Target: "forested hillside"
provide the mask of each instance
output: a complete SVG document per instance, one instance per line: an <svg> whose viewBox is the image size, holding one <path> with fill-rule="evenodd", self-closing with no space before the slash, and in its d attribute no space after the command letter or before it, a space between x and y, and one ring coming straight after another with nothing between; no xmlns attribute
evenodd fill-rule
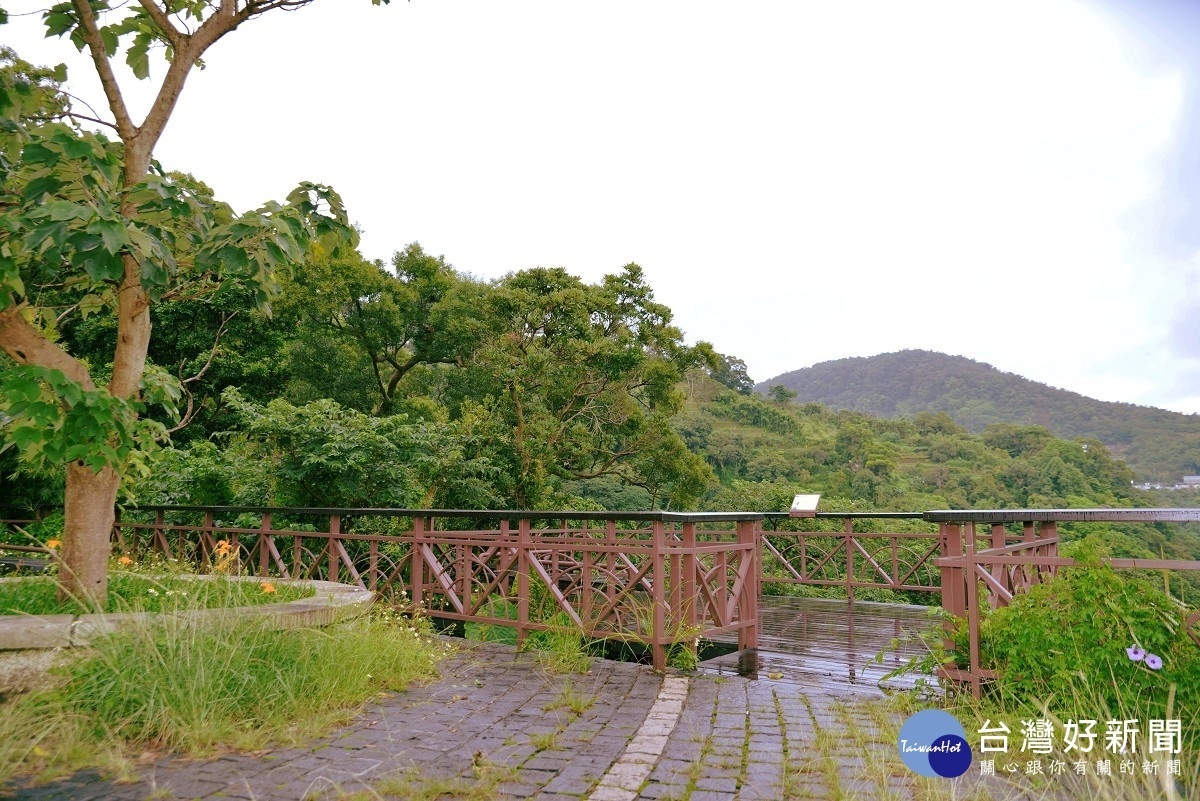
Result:
<svg viewBox="0 0 1200 801"><path fill-rule="evenodd" d="M1200 474L1200 417L1131 404L1100 401L1023 378L967 358L920 350L908 350L869 357L833 360L771 378L755 387L762 393L777 383L796 392L797 403L813 402L882 417L911 419L920 412L945 412L969 431L979 433L992 424L1040 425L1065 438L1085 437L1097 439L1130 465L1139 479L1174 483L1184 475Z"/></svg>
<svg viewBox="0 0 1200 801"><path fill-rule="evenodd" d="M996 424L979 435L968 432L943 413L920 412L911 419L883 419L812 403L800 405L741 394L701 377L692 381L688 405L675 423L690 446L705 457L719 479L701 501L705 509L785 509L794 492L820 492L822 511L906 511L951 508L1045 508L1167 505L1129 486L1130 470L1094 439L1056 439L1043 427ZM1102 553L1150 558L1160 554L1189 559L1200 557L1200 535L1195 526L1093 525L1066 528L1067 538L1086 538Z"/></svg>

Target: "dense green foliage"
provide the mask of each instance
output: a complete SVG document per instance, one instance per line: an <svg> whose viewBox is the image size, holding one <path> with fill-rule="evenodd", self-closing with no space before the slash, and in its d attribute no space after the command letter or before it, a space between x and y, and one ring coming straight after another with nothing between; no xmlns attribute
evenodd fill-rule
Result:
<svg viewBox="0 0 1200 801"><path fill-rule="evenodd" d="M1094 711L1112 718L1164 718L1173 686L1175 717L1182 710L1195 710L1200 704L1200 650L1182 626L1186 611L1148 580L1123 577L1109 567L1070 568L1059 577L1017 596L1011 605L992 612L984 622L981 635L981 654L984 666L1001 671L991 690L1017 704L1047 704L1054 712L1075 706L1076 694L1104 705ZM1136 646L1146 655L1133 660L1126 651ZM1158 665L1149 656L1162 659Z"/></svg>
<svg viewBox="0 0 1200 801"><path fill-rule="evenodd" d="M734 359L684 342L634 264L592 286L561 270L529 269L489 283L466 276L414 244L397 253L390 268L340 256L283 277L272 317L254 308L249 296L225 295L214 310L192 300L161 304L157 313L192 323L163 341L176 361L206 360L215 341L211 368L193 389L195 418L176 435L178 444L155 455L150 477L126 485L128 499L145 503L484 508L681 508L783 510L798 491L821 493L823 510L918 511L937 508L1148 506L1147 497L1131 488L1132 473L1095 439L1062 440L1037 425L993 424L976 436L945 414L917 413L913 419L882 419L811 403L798 406L785 392L772 399L745 394ZM1116 556L1195 558L1200 552L1200 536L1185 526L1089 526L1066 528L1067 537L1092 539ZM90 322L64 329L66 339L84 353L103 330Z"/></svg>
<svg viewBox="0 0 1200 801"><path fill-rule="evenodd" d="M212 371L192 390L195 415L176 447L156 454L150 476L126 487L139 502L313 506L426 506L472 508L595 506L580 487L589 483L635 491L641 506L691 506L713 479L703 458L690 451L671 421L686 400L680 385L687 370L717 362L709 347L686 347L668 309L657 303L635 264L591 286L560 269L530 269L488 283L464 276L414 244L396 254L391 269L354 259L326 260L284 279L272 318L250 307L204 316L187 300L188 338L217 342ZM80 325L68 331L85 353L102 329ZM209 358L174 349L169 357L183 362ZM235 312L245 320L237 331L227 324ZM257 376L271 373L276 381L267 389ZM167 303L159 311L170 318L177 304Z"/></svg>
<svg viewBox="0 0 1200 801"><path fill-rule="evenodd" d="M944 411L967 430L978 433L993 425L1042 425L1058 437L1097 439L1132 467L1139 478L1157 482L1177 482L1181 476L1200 474L1200 417L1132 404L1105 402L1029 380L962 357L915 349L869 357L834 360L780 375L756 386L761 393L778 384L797 392L798 403L813 402L881 417L910 419L920 413Z"/></svg>

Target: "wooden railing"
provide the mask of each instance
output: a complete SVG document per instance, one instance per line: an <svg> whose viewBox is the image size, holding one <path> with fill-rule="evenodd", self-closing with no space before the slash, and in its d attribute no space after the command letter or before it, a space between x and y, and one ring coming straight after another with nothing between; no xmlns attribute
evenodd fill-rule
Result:
<svg viewBox="0 0 1200 801"><path fill-rule="evenodd" d="M934 525L909 525L910 531L881 532L861 529L888 525L889 521L922 521L922 513L829 513L816 513L814 518L795 519L784 513L764 513L761 583L802 585L840 588L853 603L858 589L868 588L933 593L940 592L940 574L933 561L941 555L940 536Z"/></svg>
<svg viewBox="0 0 1200 801"><path fill-rule="evenodd" d="M736 631L740 647L753 648L757 641L759 514L742 513L618 513L376 509L291 509L244 507L144 507L123 512L114 527L117 548L133 557L148 552L198 565L211 564L221 541L227 542L244 570L258 574L348 582L385 594L398 603L410 603L444 619L516 628L519 642L531 632L570 624L588 637L637 641L649 646L655 666L662 669L671 646L693 647L697 638Z"/></svg>
<svg viewBox="0 0 1200 801"><path fill-rule="evenodd" d="M758 638L758 598L766 582L842 588L852 605L857 591L866 588L940 593L943 609L966 622L969 636L965 666L945 666L942 677L968 683L976 695L993 675L980 663L980 633L983 605L995 608L1075 562L1058 554L1060 522L1171 523L1200 522L1200 509L1133 509L938 511L919 513L819 513L814 520L784 524L787 514L634 512L630 513L156 506L123 511L113 530L119 552L136 557L149 552L197 566L211 565L221 540L229 543L241 570L262 575L342 581L365 587L447 619L516 628L518 638L565 623L591 637L639 641L650 647L656 667L664 666L668 649L721 633L737 632L739 648L755 648ZM1117 569L1200 570L1200 561L1113 558L1106 563ZM1200 642L1200 614L1184 623ZM3 548L53 556L44 549L30 545ZM904 531L885 532L856 530L890 525Z"/></svg>
<svg viewBox="0 0 1200 801"><path fill-rule="evenodd" d="M983 602L994 608L1008 604L1016 594L1057 574L1060 569L1077 565L1076 560L1058 555L1059 524L1077 522L1138 523L1176 523L1200 521L1200 509L1075 509L1051 510L934 511L923 514L925 520L939 524L943 555L935 561L941 572L942 607L954 617L967 620L968 642L965 667L948 664L940 671L944 678L968 683L977 698L984 683L995 677L995 673L983 667L980 658L980 634ZM1111 568L1192 571L1200 570L1200 561L1115 558L1103 560ZM1200 623L1200 616L1193 615L1185 623L1190 628ZM1019 527L1019 534L1009 529Z"/></svg>

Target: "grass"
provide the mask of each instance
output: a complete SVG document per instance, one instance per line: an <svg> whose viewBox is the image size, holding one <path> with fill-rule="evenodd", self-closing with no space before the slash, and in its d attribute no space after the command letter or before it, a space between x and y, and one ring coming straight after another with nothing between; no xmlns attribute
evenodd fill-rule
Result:
<svg viewBox="0 0 1200 801"><path fill-rule="evenodd" d="M430 641L416 625L385 611L323 629L267 630L260 621L224 616L201 625L172 616L104 638L60 671L57 686L7 700L0 707L0 783L20 774L47 779L90 766L118 775L129 772L133 755L163 750L198 756L232 748L257 749L272 743L296 743L311 739L348 720L367 701L382 691L401 690L412 682L431 677L443 649Z"/></svg>
<svg viewBox="0 0 1200 801"><path fill-rule="evenodd" d="M1093 679L1080 675L1078 683L1034 703L1018 703L1011 700L985 699L981 702L965 695L954 699L946 708L963 723L977 758L984 756L993 759L1000 797L1055 797L1096 799L1100 801L1134 798L1156 798L1172 801L1200 798L1200 731L1196 731L1194 710L1175 709L1172 692L1166 716L1180 718L1183 728L1179 754L1149 754L1147 742L1149 720L1163 717L1163 713L1135 707L1110 708L1104 699L1108 694L1093 685ZM1097 737L1092 752L1083 755L1087 770L1081 775L1073 769L1081 754L1064 749L1064 723L1070 720L1095 720ZM1106 720L1137 720L1140 730L1136 754L1125 756L1105 750ZM1053 747L1049 754L1021 753L1022 721L1049 720L1054 730ZM979 753L979 729L987 721L1004 722L1010 729L1007 752ZM1111 775L1098 775L1094 767L1097 759L1111 759ZM1040 759L1045 773L1029 775L1024 770L1032 759ZM1179 759L1179 775L1170 776L1166 759ZM1065 764L1062 774L1047 775L1052 760ZM1125 774L1118 768L1123 759L1133 761L1135 769ZM1143 771L1143 762L1154 763L1153 774ZM1019 768L1011 774L1003 768L1012 763Z"/></svg>
<svg viewBox="0 0 1200 801"><path fill-rule="evenodd" d="M565 708L575 719L593 706L596 697L589 697L575 691L571 682L567 681L564 685L555 699L543 705L543 711L550 712Z"/></svg>
<svg viewBox="0 0 1200 801"><path fill-rule="evenodd" d="M538 751L550 750L556 748L557 740L561 732L558 730L548 732L534 733L528 735L528 742Z"/></svg>
<svg viewBox="0 0 1200 801"><path fill-rule="evenodd" d="M588 641L565 613L559 611L553 614L541 611L534 615L535 619L542 620L550 628L531 631L523 647L534 652L540 664L547 672L560 675L573 673L584 674L590 670L593 662ZM464 627L466 639L517 645L517 629L512 626L467 622ZM515 620L517 616L516 604L508 600L494 599L482 611L489 615ZM540 603L539 609L546 604Z"/></svg>
<svg viewBox="0 0 1200 801"><path fill-rule="evenodd" d="M339 793L332 795L339 801L382 801L386 799L400 799L404 801L445 801L451 799L459 801L491 801L499 797L498 785L516 778L516 771L493 763L477 756L473 764L471 777L434 778L425 776L415 769L403 771L374 783L371 788L347 794Z"/></svg>
<svg viewBox="0 0 1200 801"><path fill-rule="evenodd" d="M1180 775L1175 786L1162 782L1165 765L1160 763L1158 775L1145 775L1140 766L1147 756L1144 752L1136 758L1137 771L1119 773L1120 756L1103 753L1103 726L1108 717L1139 719L1139 710L1109 710L1089 695L1084 681L1078 691L1059 700L1057 713L1050 716L1059 739L1054 752L1044 755L1021 753L1021 721L1047 717L1046 708L976 701L968 696L955 696L939 703L963 724L976 757L966 775L953 781L916 776L903 763L895 747L901 725L913 712L936 705L927 698L910 692L884 699L860 699L832 704L833 724L814 727L814 736L799 753L786 753L782 795L784 799L811 798L814 786L821 787L827 799L915 799L919 801L1005 801L1051 799L1094 799L1101 801L1154 798L1172 801L1200 798L1200 753L1185 743L1181 755ZM1071 719L1099 719L1099 736L1086 774L1078 775L1071 769L1078 756L1065 753L1061 746L1062 722ZM1012 731L1007 755L990 753L985 756L995 757L995 776L981 776L978 729L988 720L1005 720ZM1112 758L1112 776L1100 776L1091 768L1097 758ZM1025 767L1034 757L1041 757L1044 774L1026 775ZM1063 761L1067 767L1061 775L1046 775L1051 760ZM1002 769L1008 762L1020 766L1012 774ZM1140 716L1145 731L1149 714ZM776 704L781 726L783 710ZM1185 731L1190 718L1183 714Z"/></svg>
<svg viewBox="0 0 1200 801"><path fill-rule="evenodd" d="M110 577L108 603L104 609L98 610L74 599L58 600L55 579L50 576L30 577L0 581L0 615L31 615L84 614L98 611L109 612L153 612L174 611L182 608L199 609L256 605L290 601L312 596L315 591L310 587L277 581L247 581L218 576L200 578L166 573L153 574L117 573Z"/></svg>

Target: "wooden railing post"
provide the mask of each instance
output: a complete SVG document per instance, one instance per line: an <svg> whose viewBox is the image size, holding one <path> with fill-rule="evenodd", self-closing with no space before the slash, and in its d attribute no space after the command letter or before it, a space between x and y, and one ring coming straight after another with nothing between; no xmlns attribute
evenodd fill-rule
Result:
<svg viewBox="0 0 1200 801"><path fill-rule="evenodd" d="M652 625L651 640L653 668L658 671L664 671L667 663L666 654L666 618L665 611L667 603L665 581L665 524L661 521L654 521L652 525L653 536L652 559L652 591L651 595L652 611Z"/></svg>
<svg viewBox="0 0 1200 801"><path fill-rule="evenodd" d="M114 521L112 529L110 533L110 541L115 543L119 552L124 553L130 552L125 542L121 524L121 510L118 506L114 511ZM137 558L136 547L136 537L135 540L135 549L133 555L135 559Z"/></svg>
<svg viewBox="0 0 1200 801"><path fill-rule="evenodd" d="M980 618L978 596L978 580L976 574L976 560L975 524L968 521L966 543L966 598L969 638L970 681L973 695L976 699L981 697L980 632Z"/></svg>
<svg viewBox="0 0 1200 801"><path fill-rule="evenodd" d="M677 611L684 626L691 628L696 625L700 615L700 596L697 586L698 561L696 554L697 541L695 522L683 523L682 538L683 555L681 561L681 576L677 580L681 588L681 608Z"/></svg>
<svg viewBox="0 0 1200 801"><path fill-rule="evenodd" d="M940 569L940 579L942 600L941 605L946 612L955 617L965 616L965 599L961 566L943 564ZM962 532L960 523L943 522L939 525L940 535L940 550L942 559L954 559L962 556ZM945 645L949 651L955 646L952 638L953 624L948 620L945 625L947 633Z"/></svg>
<svg viewBox="0 0 1200 801"><path fill-rule="evenodd" d="M161 509L157 509L155 515L155 524L152 539L151 552L158 551L166 559L171 559L170 547L165 534L165 512Z"/></svg>
<svg viewBox="0 0 1200 801"><path fill-rule="evenodd" d="M518 520L518 538L517 549L518 569L517 573L518 583L518 619L517 632L518 646L523 645L528 635L530 614L530 576L531 520L525 516Z"/></svg>
<svg viewBox="0 0 1200 801"><path fill-rule="evenodd" d="M200 545L197 557L197 565L206 569L211 564L212 556L212 549L215 542L213 532L215 525L215 515L212 510L205 510L203 517L200 535Z"/></svg>
<svg viewBox="0 0 1200 801"><path fill-rule="evenodd" d="M267 576L269 569L269 565L270 545L272 537L271 530L271 516L265 513L262 517L258 540L258 556L257 575L261 577Z"/></svg>
<svg viewBox="0 0 1200 801"><path fill-rule="evenodd" d="M758 578L760 571L752 566L746 573L748 579L743 586L741 596L737 599L740 621L743 625L738 631L738 650L757 648L759 620L759 598L761 590ZM737 521L736 527L738 543L742 546L741 559L761 560L761 542L762 534L760 522L752 520Z"/></svg>
<svg viewBox="0 0 1200 801"><path fill-rule="evenodd" d="M844 541L846 558L846 589L849 606L853 607L855 599L854 586L854 567L855 561L854 557L853 522L853 518L846 517L844 527Z"/></svg>
<svg viewBox="0 0 1200 801"><path fill-rule="evenodd" d="M327 541L327 576L325 580L337 582L340 576L340 565L335 542L340 536L340 515L331 515L329 521L329 535Z"/></svg>
<svg viewBox="0 0 1200 801"><path fill-rule="evenodd" d="M990 566L988 571L1004 589L1011 593L1013 589L1013 585L1010 568L1004 565ZM992 523L990 548L1004 548L1007 543L1007 529L1003 523ZM993 610L1000 605L1001 600L997 593L989 588L989 605Z"/></svg>
<svg viewBox="0 0 1200 801"><path fill-rule="evenodd" d="M425 565L423 550L425 535L424 529L426 521L424 517L417 516L413 518L413 524L410 567L410 582L413 605L419 610L424 605Z"/></svg>
<svg viewBox="0 0 1200 801"><path fill-rule="evenodd" d="M368 589L373 592L378 589L378 569L379 543L376 539L369 540L368 551Z"/></svg>

